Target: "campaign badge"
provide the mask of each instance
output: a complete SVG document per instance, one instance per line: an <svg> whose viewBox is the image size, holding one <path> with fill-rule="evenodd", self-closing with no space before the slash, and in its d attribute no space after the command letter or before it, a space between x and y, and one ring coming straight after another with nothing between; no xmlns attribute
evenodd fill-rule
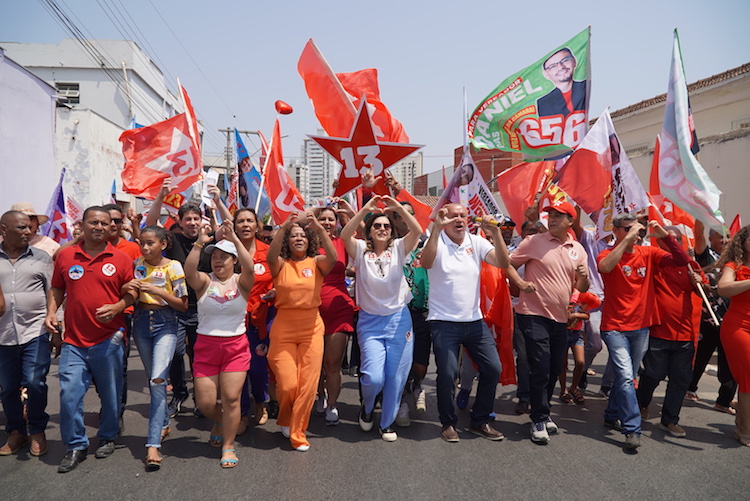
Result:
<svg viewBox="0 0 750 501"><path fill-rule="evenodd" d="M313 276L313 270L309 268L305 268L301 270L302 277L309 278Z"/></svg>
<svg viewBox="0 0 750 501"><path fill-rule="evenodd" d="M144 265L140 265L135 268L134 273L134 277L137 279L143 279L146 277L147 271L146 267Z"/></svg>
<svg viewBox="0 0 750 501"><path fill-rule="evenodd" d="M412 337L412 333L411 331L407 331L405 337L406 335L406 340L407 342L411 341Z"/></svg>
<svg viewBox="0 0 750 501"><path fill-rule="evenodd" d="M626 277L630 277L632 274L632 268L628 265L626 265L622 267L622 270Z"/></svg>
<svg viewBox="0 0 750 501"><path fill-rule="evenodd" d="M104 263L102 267L102 273L106 276L110 277L115 274L117 270L115 265L111 263Z"/></svg>
<svg viewBox="0 0 750 501"><path fill-rule="evenodd" d="M268 346L264 343L260 343L262 344L257 345L255 351L256 355L262 357L266 357L268 352Z"/></svg>
<svg viewBox="0 0 750 501"><path fill-rule="evenodd" d="M68 273L69 277L73 280L78 280L83 277L84 273L84 270L82 266L78 265L74 265L69 268Z"/></svg>
<svg viewBox="0 0 750 501"><path fill-rule="evenodd" d="M570 249L569 252L569 257L573 260L577 260L579 256L577 251L574 249Z"/></svg>
<svg viewBox="0 0 750 501"><path fill-rule="evenodd" d="M264 265L261 263L255 263L254 266L254 274L257 275L262 275L266 273L266 269Z"/></svg>

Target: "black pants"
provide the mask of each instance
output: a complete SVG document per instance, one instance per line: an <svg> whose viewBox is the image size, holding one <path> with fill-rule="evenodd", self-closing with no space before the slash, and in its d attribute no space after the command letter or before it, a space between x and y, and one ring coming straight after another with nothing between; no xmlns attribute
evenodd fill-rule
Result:
<svg viewBox="0 0 750 501"><path fill-rule="evenodd" d="M700 331L702 337L698 344L696 354L694 367L692 375L692 379L688 386L688 390L693 392L697 391L699 381L703 373L715 350L718 350L718 378L720 386L716 403L724 407L729 407L737 389L737 384L734 380L728 365L724 351L720 341L720 326L716 326L703 319L701 320Z"/></svg>
<svg viewBox="0 0 750 501"><path fill-rule="evenodd" d="M691 377L691 365L694 352L694 341L672 341L654 337L650 337L648 350L645 355L643 361L644 366L636 393L640 407L648 407L653 397L654 390L664 378L668 376L668 383L663 403L661 420L663 424L677 424L684 397Z"/></svg>

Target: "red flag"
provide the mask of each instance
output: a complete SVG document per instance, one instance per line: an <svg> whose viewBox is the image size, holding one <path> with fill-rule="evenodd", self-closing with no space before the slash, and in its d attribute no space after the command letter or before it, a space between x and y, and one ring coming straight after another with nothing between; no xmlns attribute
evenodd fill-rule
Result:
<svg viewBox="0 0 750 501"><path fill-rule="evenodd" d="M480 275L480 286L482 297L480 305L482 309L485 321L492 330L502 368L499 380L501 385L517 384L513 350L513 312L510 292L503 270L490 265L486 263L482 263Z"/></svg>
<svg viewBox="0 0 750 501"><path fill-rule="evenodd" d="M395 198L399 201L408 202L413 208L415 217L418 221L423 231L425 231L431 222L430 217L432 210L432 208L418 200L407 191L402 189Z"/></svg>
<svg viewBox="0 0 750 501"><path fill-rule="evenodd" d="M497 184L499 193L512 220L520 226L525 219L524 213L529 206L533 204L536 194L544 190L555 171L555 161L544 161L543 162L521 163L506 170L497 177Z"/></svg>
<svg viewBox="0 0 750 501"><path fill-rule="evenodd" d="M159 192L164 179L171 177L173 181L173 191L181 192L186 190L195 182L202 178L202 164L200 154L191 135L189 120L185 112L162 122L137 129L126 130L119 138L122 145L125 164L122 174L123 190L127 193L153 200Z"/></svg>
<svg viewBox="0 0 750 501"><path fill-rule="evenodd" d="M445 167L445 165L443 165L442 168L442 177L443 189L444 191L447 187L448 182L447 179Z"/></svg>
<svg viewBox="0 0 750 501"><path fill-rule="evenodd" d="M298 62L298 71L304 82L307 94L313 105L316 116L328 135L334 137L348 137L353 125L362 96L366 96L376 138L380 141L408 143L409 138L404 131L401 123L395 119L380 99L379 88L376 69L365 69L350 73L341 73L335 74L311 38L305 46Z"/></svg>
<svg viewBox="0 0 750 501"><path fill-rule="evenodd" d="M193 144L200 158L200 144L199 131L196 116L191 101L185 88L180 84L179 86L183 102L185 106L185 112L188 122L190 136L193 141Z"/></svg>
<svg viewBox="0 0 750 501"><path fill-rule="evenodd" d="M733 237L742 227L741 219L739 213L735 216L735 217L730 225L729 229L730 237Z"/></svg>
<svg viewBox="0 0 750 501"><path fill-rule="evenodd" d="M281 224L293 212L303 212L305 203L300 193L284 168L279 119L276 119L268 158L265 171L266 188L272 207L273 220L277 223Z"/></svg>
<svg viewBox="0 0 750 501"><path fill-rule="evenodd" d="M659 179L659 167L658 169L661 144L660 138L657 134L653 156L650 176L649 181L649 192L652 196L661 194Z"/></svg>
<svg viewBox="0 0 750 501"><path fill-rule="evenodd" d="M684 245L695 246L693 230L694 228L694 218L688 213L675 205L661 193L660 180L659 160L661 145L660 137L657 135L649 182L649 199L660 214L657 214L649 208L649 216L650 220L654 216L659 220L661 225L684 225L686 230L691 230L687 234L687 240Z"/></svg>

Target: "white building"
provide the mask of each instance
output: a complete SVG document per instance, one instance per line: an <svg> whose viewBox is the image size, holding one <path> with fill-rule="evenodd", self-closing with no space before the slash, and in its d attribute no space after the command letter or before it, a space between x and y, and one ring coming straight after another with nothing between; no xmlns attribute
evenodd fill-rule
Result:
<svg viewBox="0 0 750 501"><path fill-rule="evenodd" d="M388 169L394 177L401 185L405 189L410 193L414 193L414 179L422 175L423 167L423 153L419 151L417 155L410 156L403 159Z"/></svg>
<svg viewBox="0 0 750 501"><path fill-rule="evenodd" d="M341 166L337 161L314 141L309 138L305 138L301 150L302 164L307 165L309 182L308 189L308 197L304 197L308 204L313 204L315 200L330 196L333 192L332 182L338 178ZM324 129L318 129L316 135L321 136L326 136Z"/></svg>
<svg viewBox="0 0 750 501"><path fill-rule="evenodd" d="M168 89L162 72L134 41L114 40L90 40L87 52L76 40L66 39L57 44L33 44L9 42L0 42L7 55L38 77L56 88L59 96L56 117L56 155L59 169L66 167L65 191L83 207L107 202L110 196L113 180L117 182L119 199L128 200L128 196L121 192L120 174L123 163L119 135L129 127L133 117L139 124L149 124L164 120L182 112L182 107L178 97Z"/></svg>

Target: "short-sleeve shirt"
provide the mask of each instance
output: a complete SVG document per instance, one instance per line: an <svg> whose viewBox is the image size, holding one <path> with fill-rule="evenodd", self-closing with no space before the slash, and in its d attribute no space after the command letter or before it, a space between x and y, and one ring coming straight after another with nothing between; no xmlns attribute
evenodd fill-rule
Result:
<svg viewBox="0 0 750 501"><path fill-rule="evenodd" d="M178 298L183 297L187 295L187 287L184 270L181 264L175 260L170 260L166 266L153 266L146 262L145 257L140 257L135 261L134 277L137 279L163 289L168 293ZM158 296L155 296L141 291L138 301L145 304L167 306L167 302Z"/></svg>
<svg viewBox="0 0 750 501"><path fill-rule="evenodd" d="M354 257L354 263L357 279L355 283L356 295L358 306L366 312L375 315L386 316L395 313L404 308L412 298L403 270L405 259L403 237L393 241L391 245L380 255L366 249L366 242L362 240L356 240L356 253Z"/></svg>
<svg viewBox="0 0 750 501"><path fill-rule="evenodd" d="M46 333L44 322L46 315L46 301L52 273L52 260L45 250L29 246L13 263L8 257L2 244L0 244L0 282L6 305L6 312L0 319L0 346L15 346L25 344Z"/></svg>
<svg viewBox="0 0 750 501"><path fill-rule="evenodd" d="M172 245L164 252L167 258L176 260L184 266L186 259L192 248L198 237L191 239L179 233L170 232L172 237ZM202 251L200 254L198 270L207 273L211 273L210 255ZM188 306L191 308L196 308L197 302L197 297L195 292L192 288L188 286Z"/></svg>
<svg viewBox="0 0 750 501"><path fill-rule="evenodd" d="M78 347L89 347L102 342L112 336L114 332L125 326L124 314L117 315L109 323L101 323L96 320L95 313L98 308L104 305L117 303L121 299L120 287L133 279L133 262L127 255L108 243L105 249L95 257L90 257L83 249L82 242L61 250L53 266L52 287L63 290L67 296L65 312L65 332L63 341Z"/></svg>
<svg viewBox="0 0 750 501"><path fill-rule="evenodd" d="M480 277L481 263L494 248L486 239L469 233L465 234L463 242L459 245L454 242L441 230L438 242L436 255L432 267L427 270L430 283L428 320L438 320L456 322L470 322L483 319L480 307Z"/></svg>
<svg viewBox="0 0 750 501"><path fill-rule="evenodd" d="M520 292L515 311L520 314L540 316L561 323L568 323L568 307L573 289L577 279L576 268L580 265L586 267L587 255L584 248L570 234L566 234L566 240L562 241L548 232L528 236L509 257L514 265L525 265L525 280L536 285L536 291L531 293Z"/></svg>
<svg viewBox="0 0 750 501"><path fill-rule="evenodd" d="M687 267L667 267L658 268L654 276L655 300L659 307L659 323L651 326L650 331L650 336L671 341L696 341L698 333L700 317L698 313L700 309L700 302Z"/></svg>

